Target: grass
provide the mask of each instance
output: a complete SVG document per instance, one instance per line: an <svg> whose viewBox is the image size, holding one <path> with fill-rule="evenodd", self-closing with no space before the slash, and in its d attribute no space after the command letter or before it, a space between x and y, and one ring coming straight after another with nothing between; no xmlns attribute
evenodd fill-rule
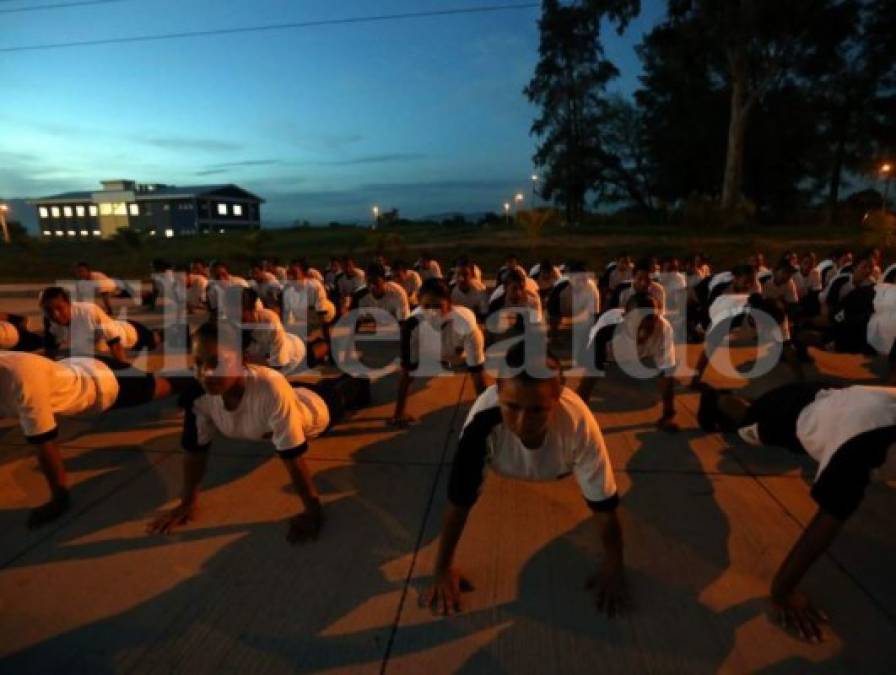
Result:
<svg viewBox="0 0 896 675"><path fill-rule="evenodd" d="M861 247L876 243L856 229L809 227L758 227L737 231L698 229L659 225L639 227L609 225L571 230L550 228L537 238L529 237L522 225L451 225L415 224L377 231L349 226L258 231L246 233L212 234L170 239L133 236L103 240L71 241L52 239L25 239L8 246L0 246L0 282L46 281L69 278L73 264L81 259L116 278L147 278L153 258L163 258L179 265L195 258L228 260L235 273L245 273L251 259L274 256L283 261L306 255L315 265L323 266L331 255L353 254L362 264L379 252L392 259L403 258L412 261L426 249L444 264L466 252L488 272L498 268L507 252L514 251L529 265L544 257L560 261L572 258L583 259L595 270L623 250L633 255L687 255L702 251L722 267L744 260L754 250L761 250L771 262L785 250L814 251L821 256L839 246ZM885 260L893 259L896 249L885 250Z"/></svg>

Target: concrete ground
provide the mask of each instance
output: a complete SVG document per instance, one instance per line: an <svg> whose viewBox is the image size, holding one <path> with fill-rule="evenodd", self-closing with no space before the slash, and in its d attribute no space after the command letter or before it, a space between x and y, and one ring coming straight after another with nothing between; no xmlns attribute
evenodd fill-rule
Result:
<svg viewBox="0 0 896 675"><path fill-rule="evenodd" d="M812 463L781 450L746 448L734 437L700 432L694 419L696 396L679 388L680 433L672 435L653 429L659 408L652 384L632 382L613 370L590 402L607 440L620 489L629 581L635 605L629 614L611 621L597 613L583 585L602 555L587 509L572 478L553 483L514 482L490 474L458 550L457 563L475 584L463 614L444 620L418 607L418 598L430 578L451 460L459 431L474 395L469 378L453 376L416 384L408 407L421 421L408 431L386 429L396 388L394 375L375 382L373 404L313 443L308 458L325 503L327 526L315 544L293 547L285 542L286 520L300 508L283 467L266 444L215 442L197 520L173 536L147 536L144 527L153 514L175 503L181 480L178 413L171 400L94 419L63 421L64 453L73 486L73 508L59 523L32 533L23 526L28 510L47 498L42 476L14 421L0 422L0 671L7 673L204 672L575 673L892 673L896 663L895 492L875 485L832 549L809 574L803 587L833 617L823 645L807 645L782 632L767 617L765 598L774 571L815 510L808 493ZM876 374L862 358L818 354L820 374L870 382ZM747 388L756 393L788 378L780 368Z"/></svg>

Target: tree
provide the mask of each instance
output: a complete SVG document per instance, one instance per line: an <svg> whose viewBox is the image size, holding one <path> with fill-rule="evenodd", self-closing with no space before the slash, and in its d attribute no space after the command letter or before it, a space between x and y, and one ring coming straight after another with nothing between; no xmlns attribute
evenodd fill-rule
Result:
<svg viewBox="0 0 896 675"><path fill-rule="evenodd" d="M801 64L818 52L818 34L830 34L830 26L840 18L844 3L835 0L674 0L669 0L669 21L680 30L703 44L711 59L721 66L719 74L725 79L729 94L728 124L721 204L724 211L732 211L740 200L744 173L745 138L748 123L757 106L765 96L795 76ZM836 45L835 41L824 44L827 52Z"/></svg>
<svg viewBox="0 0 896 675"><path fill-rule="evenodd" d="M541 109L530 131L540 140L533 160L542 174L541 196L564 204L567 224L580 223L587 193L603 188L607 168L614 164L615 159L605 146L601 135L607 112L606 84L618 75L618 70L605 56L600 37L602 21L606 18L615 23L620 33L640 9L640 0L586 0L564 4L557 0L544 0L539 26L540 34L539 61L532 79L524 91L528 99Z"/></svg>

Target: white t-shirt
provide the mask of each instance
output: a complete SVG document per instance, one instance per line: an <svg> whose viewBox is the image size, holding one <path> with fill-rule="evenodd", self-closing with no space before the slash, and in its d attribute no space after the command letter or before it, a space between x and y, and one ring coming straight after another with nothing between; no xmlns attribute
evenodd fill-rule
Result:
<svg viewBox="0 0 896 675"><path fill-rule="evenodd" d="M481 281L471 278L469 284L469 290L465 292L460 289L459 285L455 285L452 290L451 296L452 304L468 308L476 314L480 316L487 314L488 308L488 298L485 286Z"/></svg>
<svg viewBox="0 0 896 675"><path fill-rule="evenodd" d="M428 324L427 316L421 307L412 312L401 339L401 353L402 367L412 371L424 356L431 362L445 362L452 366L458 366L463 360L469 368L481 368L485 362L485 342L483 334L472 311L464 307L453 306L448 314L440 318L432 324ZM420 354L421 347L420 332L424 323L430 328L439 331L439 339L431 341L440 346L439 354ZM423 344L429 346L429 341L424 339Z"/></svg>
<svg viewBox="0 0 896 675"><path fill-rule="evenodd" d="M76 283L76 292L78 297L85 300L92 299L95 294L111 293L115 293L118 289L117 283L105 274L98 271L91 271L89 274L90 278L87 280L78 280Z"/></svg>
<svg viewBox="0 0 896 675"><path fill-rule="evenodd" d="M596 340L607 340L607 357L618 363L633 361L642 361L647 358L652 359L656 368L667 373L676 369L676 358L674 344L674 332L670 323L663 316L657 316L657 328L646 341L638 345L636 333L637 327L634 322L624 322L625 309L617 308L606 311L591 329L587 346L589 350L597 348Z"/></svg>
<svg viewBox="0 0 896 675"><path fill-rule="evenodd" d="M666 308L666 295L664 287L659 283L655 281L651 281L647 290L647 294L653 298L657 303L660 314L665 314ZM620 292L619 301L619 306L624 308L629 300L635 293L633 286L629 286Z"/></svg>
<svg viewBox="0 0 896 675"><path fill-rule="evenodd" d="M114 404L119 392L119 385L112 370L102 362L91 358L75 358L53 361L45 357L29 353L0 351L0 417L17 418L26 437L35 437L54 432L57 427L55 415L75 415L83 413L98 413L108 409Z"/></svg>
<svg viewBox="0 0 896 675"><path fill-rule="evenodd" d="M390 313L398 322L405 321L410 315L410 310L407 294L401 286L395 282L387 281L384 285L384 292L381 298L376 298L369 288L364 287L363 294L358 299L358 307L362 314L364 309L380 309Z"/></svg>
<svg viewBox="0 0 896 675"><path fill-rule="evenodd" d="M363 270L356 268L351 274L346 272L339 276L336 282L337 290L342 298L349 298L365 284L365 274Z"/></svg>
<svg viewBox="0 0 896 675"><path fill-rule="evenodd" d="M74 354L84 354L93 353L99 343L103 341L111 345L119 340L125 349L130 349L137 343L138 337L135 327L126 321L113 319L94 303L74 301L71 304L71 320L69 325L65 326L50 321L49 331L56 341L60 348L67 348Z"/></svg>
<svg viewBox="0 0 896 675"><path fill-rule="evenodd" d="M614 475L602 433L591 411L571 389L563 387L542 446L534 450L525 447L520 439L503 424L499 407L497 385L492 385L479 396L471 409L461 434L449 481L449 500L458 506L471 507L476 500L483 481L483 474L486 464L497 473L508 477L533 481L552 481L573 474L583 495L590 505L597 510L613 509L618 501Z"/></svg>
<svg viewBox="0 0 896 675"><path fill-rule="evenodd" d="M232 295L229 302L234 310L239 310L241 303L239 299L239 290L234 289L250 288L249 282L244 278L231 274L227 280L210 280L207 289L207 295L209 307L211 310L219 312L223 318L238 318L238 316L234 317L227 317L227 308L228 302L225 300Z"/></svg>
<svg viewBox="0 0 896 675"><path fill-rule="evenodd" d="M880 428L896 425L896 388L858 385L840 389L824 389L817 394L813 402L804 408L797 420L796 430L798 439L809 455L819 464L816 479L821 475L838 449L851 439L865 432Z"/></svg>
<svg viewBox="0 0 896 675"><path fill-rule="evenodd" d="M562 317L569 317L573 322L590 321L600 313L600 293L592 275L576 273L573 277L563 276L556 283L548 300L548 312L555 312Z"/></svg>
<svg viewBox="0 0 896 675"><path fill-rule="evenodd" d="M822 284L820 272L817 268L813 268L806 276L800 270L794 273L792 277L797 291L798 296L801 300L806 297L812 292L820 292L822 289Z"/></svg>
<svg viewBox="0 0 896 675"><path fill-rule="evenodd" d="M332 302L328 298L322 282L315 278L307 278L302 280L291 281L285 286L282 299L284 315L289 323L302 323L307 321L307 313L309 309L325 315L325 321L332 321L335 314L335 308Z"/></svg>
<svg viewBox="0 0 896 675"><path fill-rule="evenodd" d="M306 347L301 337L286 331L277 313L272 310L266 309L256 310L256 314L251 331L251 341L247 348L247 353L254 358L264 360L270 367L278 369L289 375L300 370L307 354Z"/></svg>
<svg viewBox="0 0 896 675"><path fill-rule="evenodd" d="M225 410L223 397L204 394L192 402L192 415L185 416L185 425L195 424L196 445L201 447L209 444L217 432L229 438L252 440L270 439L278 453L304 447L308 440L322 434L329 424L329 412L325 402L311 390L301 387L293 388L282 374L264 366L246 365L245 370L245 390L238 407L234 411Z"/></svg>
<svg viewBox="0 0 896 675"><path fill-rule="evenodd" d="M407 294L410 304L416 304L418 300L417 295L422 285L422 280L419 274L414 270L405 270L405 278L401 280L393 279L402 286Z"/></svg>
<svg viewBox="0 0 896 675"><path fill-rule="evenodd" d="M7 350L11 349L19 342L19 332L16 326L9 322L0 320L0 349Z"/></svg>

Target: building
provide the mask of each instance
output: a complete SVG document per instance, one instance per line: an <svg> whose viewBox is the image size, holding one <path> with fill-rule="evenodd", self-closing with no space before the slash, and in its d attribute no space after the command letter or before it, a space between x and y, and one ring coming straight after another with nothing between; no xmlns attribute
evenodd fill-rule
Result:
<svg viewBox="0 0 896 675"><path fill-rule="evenodd" d="M181 187L158 184L139 184L129 180L102 180L102 190L64 193L31 200L38 212L39 230L46 237L111 237L121 228L130 228L152 236L171 237L179 235L253 229L260 228L260 206L263 199L233 184L208 185Z"/></svg>

